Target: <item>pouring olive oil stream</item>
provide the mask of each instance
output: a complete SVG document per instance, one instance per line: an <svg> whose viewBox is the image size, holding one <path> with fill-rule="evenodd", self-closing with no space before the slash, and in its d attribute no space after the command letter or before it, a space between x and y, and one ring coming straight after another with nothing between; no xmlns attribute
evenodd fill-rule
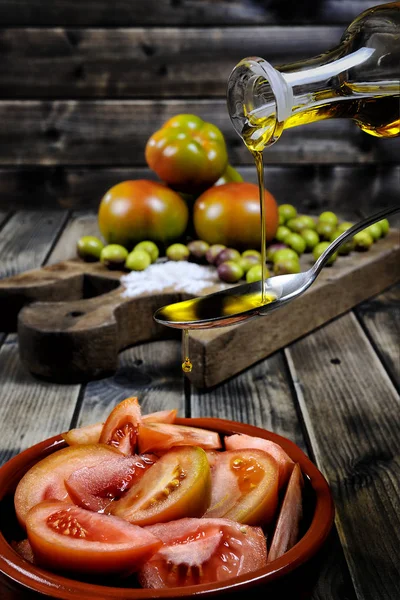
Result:
<svg viewBox="0 0 400 600"><path fill-rule="evenodd" d="M276 296L269 294L266 284L266 221L264 195L263 150L278 140L285 129L332 118L350 118L366 133L383 139L400 135L400 1L372 8L359 15L345 31L337 47L317 57L276 68L260 57L245 58L233 70L228 81L227 100L229 115L236 130L255 159L260 193L262 278L259 288L248 286L243 293L235 293L235 288L230 288L227 293L189 300L161 308L156 314L157 321L172 326L179 322L185 322L183 371L191 371L188 348L188 330L194 327L209 328L218 326L241 322L254 315L254 307L274 302Z"/></svg>

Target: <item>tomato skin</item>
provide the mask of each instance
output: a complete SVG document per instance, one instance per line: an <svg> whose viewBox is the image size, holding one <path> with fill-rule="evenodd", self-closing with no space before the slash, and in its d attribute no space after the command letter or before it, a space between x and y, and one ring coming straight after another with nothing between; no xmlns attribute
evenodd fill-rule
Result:
<svg viewBox="0 0 400 600"><path fill-rule="evenodd" d="M175 422L177 415L177 409L172 409L170 410L165 410L153 412L146 415L142 415L142 422L145 423L155 423L153 422L160 423L168 423L170 424Z"/></svg>
<svg viewBox="0 0 400 600"><path fill-rule="evenodd" d="M185 231L188 221L188 208L183 199L175 192L160 183L148 180L129 180L120 183L108 190L101 201L98 213L98 222L101 233L108 243L120 244L130 250L137 243L144 240L165 243L179 238Z"/></svg>
<svg viewBox="0 0 400 600"><path fill-rule="evenodd" d="M122 498L110 505L110 512L132 523L143 526L168 521L185 517L198 517L203 515L210 503L211 487L211 476L206 453L202 448L192 447L175 448L163 455L142 477L138 484L134 485Z"/></svg>
<svg viewBox="0 0 400 600"><path fill-rule="evenodd" d="M117 404L111 412L105 422L100 435L100 443L111 445L116 448L122 453L126 455L134 454L136 450L138 431L141 420L141 412L137 397L130 397Z"/></svg>
<svg viewBox="0 0 400 600"><path fill-rule="evenodd" d="M218 433L208 430L193 427L174 424L160 423L149 423L145 422L139 427L138 444L139 452L144 453L149 451L153 452L164 451L176 446L197 446L206 450L212 450L221 448L222 444Z"/></svg>
<svg viewBox="0 0 400 600"><path fill-rule="evenodd" d="M101 573L106 574L132 572L136 570L160 548L162 542L150 532L130 524L116 517L94 513L78 507L61 502L42 502L29 511L26 522L29 542L33 550L35 561L38 565L51 569L76 573L96 574Z"/></svg>
<svg viewBox="0 0 400 600"><path fill-rule="evenodd" d="M149 588L165 588L221 581L265 567L267 555L265 538L260 527L244 526L226 519L196 519L192 518L145 527L164 542L163 546L143 567L138 573L141 586Z"/></svg>
<svg viewBox="0 0 400 600"><path fill-rule="evenodd" d="M65 433L61 434L66 443L71 446L75 445L84 444L92 444L99 443L101 432L105 423L99 422L92 425L89 425L78 428L72 429Z"/></svg>
<svg viewBox="0 0 400 600"><path fill-rule="evenodd" d="M175 189L184 192L191 193L206 189L218 180L226 168L228 159L224 137L220 130L214 125L204 121L199 116L188 114L180 114L170 119L157 131L148 140L145 151L146 160L150 168L156 172L159 178Z"/></svg>
<svg viewBox="0 0 400 600"><path fill-rule="evenodd" d="M256 185L245 182L235 182L212 187L199 196L194 204L193 218L194 226L197 236L211 245L216 244L221 244L239 249L250 248L258 248L261 243L259 191ZM278 209L275 198L265 189L266 228L266 238L268 242L274 238L279 222Z"/></svg>

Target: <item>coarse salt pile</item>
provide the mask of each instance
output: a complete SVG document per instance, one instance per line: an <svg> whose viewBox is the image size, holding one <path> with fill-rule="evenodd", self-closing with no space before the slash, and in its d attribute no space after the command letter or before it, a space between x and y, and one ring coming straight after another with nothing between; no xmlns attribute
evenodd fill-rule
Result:
<svg viewBox="0 0 400 600"><path fill-rule="evenodd" d="M122 296L127 297L133 297L145 293L158 292L172 286L175 291L185 292L196 295L205 288L216 284L220 284L221 289L227 287L219 281L217 271L214 267L208 266L202 266L197 264L184 261L168 261L153 264L143 271L133 271L128 274L121 277L121 282L125 288Z"/></svg>

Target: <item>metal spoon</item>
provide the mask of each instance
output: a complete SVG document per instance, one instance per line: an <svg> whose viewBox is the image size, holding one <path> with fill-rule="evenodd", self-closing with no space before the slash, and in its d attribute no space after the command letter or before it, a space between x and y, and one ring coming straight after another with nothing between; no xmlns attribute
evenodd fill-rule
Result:
<svg viewBox="0 0 400 600"><path fill-rule="evenodd" d="M265 291L266 303L261 303L261 281L235 286L219 292L204 296L164 306L154 313L154 318L157 322L169 327L181 329L203 329L226 326L236 324L258 316L265 316L270 312L279 308L303 293L309 288L333 253L346 241L357 233L372 224L400 210L400 207L391 207L364 219L347 230L332 242L310 269L302 273L282 275L269 278L265 281Z"/></svg>

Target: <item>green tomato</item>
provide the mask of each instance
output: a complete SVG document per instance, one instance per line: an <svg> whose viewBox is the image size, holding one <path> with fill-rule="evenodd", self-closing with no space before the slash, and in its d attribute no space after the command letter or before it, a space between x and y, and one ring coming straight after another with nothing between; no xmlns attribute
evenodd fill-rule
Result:
<svg viewBox="0 0 400 600"><path fill-rule="evenodd" d="M134 248L134 250L145 250L150 256L152 264L156 261L159 255L159 251L157 246L154 242L146 240L145 241L139 242Z"/></svg>
<svg viewBox="0 0 400 600"><path fill-rule="evenodd" d="M128 256L128 251L123 246L116 244L111 244L104 247L101 252L100 256L100 260L107 268L112 269L116 269L123 268L126 260Z"/></svg>
<svg viewBox="0 0 400 600"><path fill-rule="evenodd" d="M369 232L365 230L364 230L354 235L353 240L354 240L355 248L358 251L367 251L373 244L373 239Z"/></svg>
<svg viewBox="0 0 400 600"><path fill-rule="evenodd" d="M386 218L378 222L379 226L380 225L383 237L386 236L389 231L389 222Z"/></svg>
<svg viewBox="0 0 400 600"><path fill-rule="evenodd" d="M291 248L285 248L275 251L272 258L273 263L287 259L293 258L291 259L295 260L298 260L298 254Z"/></svg>
<svg viewBox="0 0 400 600"><path fill-rule="evenodd" d="M308 228L302 230L301 235L305 241L306 245L306 247L305 251L312 251L314 247L318 244L320 240L319 236L315 230L313 229L308 229Z"/></svg>
<svg viewBox="0 0 400 600"><path fill-rule="evenodd" d="M378 221L378 223L374 223L367 227L365 230L366 231L370 234L374 241L377 241L382 235L382 230Z"/></svg>
<svg viewBox="0 0 400 600"><path fill-rule="evenodd" d="M283 204L279 206L278 207L279 217L282 218L282 224L286 223L289 219L294 219L297 215L297 211L295 207L293 205L289 204Z"/></svg>
<svg viewBox="0 0 400 600"><path fill-rule="evenodd" d="M79 257L87 262L96 261L100 259L101 252L104 246L100 239L94 236L82 236L77 243L77 252Z"/></svg>
<svg viewBox="0 0 400 600"><path fill-rule="evenodd" d="M291 233L286 237L285 242L288 246L294 250L298 255L300 255L305 251L306 247L306 242L303 237L299 234L295 233Z"/></svg>
<svg viewBox="0 0 400 600"><path fill-rule="evenodd" d="M176 243L169 246L166 251L166 255L169 260L174 261L184 261L189 258L190 252L188 248L184 244Z"/></svg>
<svg viewBox="0 0 400 600"><path fill-rule="evenodd" d="M300 265L298 258L296 259L288 257L288 258L278 260L274 264L274 275L282 275L289 274L300 273L301 270Z"/></svg>
<svg viewBox="0 0 400 600"><path fill-rule="evenodd" d="M323 222L331 224L334 228L336 228L338 224L338 218L335 213L334 213L330 211L326 211L322 213L321 213L319 217L319 222Z"/></svg>
<svg viewBox="0 0 400 600"><path fill-rule="evenodd" d="M285 238L289 235L291 234L291 230L287 227L283 225L279 225L277 231L275 235L275 239L281 242L285 242Z"/></svg>
<svg viewBox="0 0 400 600"><path fill-rule="evenodd" d="M326 242L321 242L314 247L313 252L313 256L315 260L317 260L329 246L331 242L324 241ZM336 251L329 259L327 263L326 262L327 265L331 265L336 261L338 253Z"/></svg>
<svg viewBox="0 0 400 600"><path fill-rule="evenodd" d="M129 253L125 263L125 267L129 270L134 271L142 271L146 269L151 263L151 257L149 253L145 250L141 249L136 249Z"/></svg>
<svg viewBox="0 0 400 600"><path fill-rule="evenodd" d="M262 278L262 266L263 265L259 264L258 265L254 265L251 269L249 269L246 275L246 282L248 283L252 283L256 281L260 281ZM265 268L265 276L266 278L270 277L270 272L266 266Z"/></svg>

